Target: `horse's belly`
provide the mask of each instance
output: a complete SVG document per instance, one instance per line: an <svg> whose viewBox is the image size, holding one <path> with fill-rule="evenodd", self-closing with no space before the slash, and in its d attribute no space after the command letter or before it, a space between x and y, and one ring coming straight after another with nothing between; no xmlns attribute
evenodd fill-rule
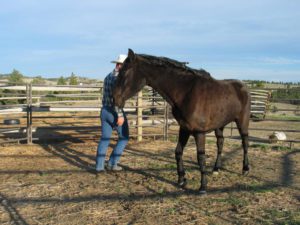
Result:
<svg viewBox="0 0 300 225"><path fill-rule="evenodd" d="M202 118L200 117L196 119L198 120L193 120L187 119L185 120L178 118L177 121L180 127L186 130L193 132L197 131L198 132L208 132L215 129L216 128L211 128L211 126L208 126L206 118L202 117Z"/></svg>
<svg viewBox="0 0 300 225"><path fill-rule="evenodd" d="M203 132L209 132L216 129L226 126L229 123L233 121L235 117L232 115L225 115L216 119L216 118L213 114L209 116L200 116L192 121L193 120L189 121L189 130Z"/></svg>
<svg viewBox="0 0 300 225"><path fill-rule="evenodd" d="M177 110L173 110L173 114L178 123L180 127L186 130L193 132L195 131L200 132L209 132L216 129L223 127L235 119L237 111L234 108L230 113L220 110L214 112L216 113L208 113L205 111L195 112L188 116L182 116Z"/></svg>

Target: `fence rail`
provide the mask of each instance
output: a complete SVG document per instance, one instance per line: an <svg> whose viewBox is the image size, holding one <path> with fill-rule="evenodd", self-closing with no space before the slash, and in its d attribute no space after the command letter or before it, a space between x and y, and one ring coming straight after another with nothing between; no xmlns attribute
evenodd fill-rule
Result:
<svg viewBox="0 0 300 225"><path fill-rule="evenodd" d="M95 119L98 123L99 112L101 108L101 86L35 86L30 84L14 86L0 84L0 90L6 90L8 93L2 93L0 97L0 102L11 101L24 101L20 104L12 103L5 105L0 105L0 118L16 118L23 121L22 124L1 126L0 131L4 140L0 142L1 143L26 140L29 144L34 140L51 138L46 131L43 137L38 136L37 133L42 130L57 130L56 137L60 135L65 138L70 138L73 136L58 132L60 131L72 130L76 131L83 130L95 130L98 132L90 134L92 137L99 136L100 127L100 123L95 125ZM169 105L155 92L148 87L128 101L125 106L125 110L128 114L128 118L131 129L131 136L141 140L145 137L160 137L164 139L168 139L177 135L178 127L176 122L171 114ZM281 112L298 114L286 119L265 116L273 112L269 105L274 104L274 99L272 99L272 89L266 90L250 90L252 99L251 110L252 114L258 115L262 114L262 117L252 117L250 125L250 131L263 132L269 134L274 131L281 131L294 134L288 141L291 144L300 142L300 131L299 104L292 108L288 108L276 107L276 114ZM231 123L226 126L228 132L227 137L236 138L236 127ZM252 136L251 140L261 142L268 142L266 134L259 134L256 136ZM282 128L282 123L293 123L292 128ZM77 119L78 126L74 120L70 126L67 119ZM61 124L55 124L53 119L57 120L62 119ZM89 121L92 125L82 120L95 118ZM81 136L88 136L88 134L81 134ZM264 123L261 127L257 124ZM45 127L45 119L48 124ZM7 135L15 133L19 135ZM270 122L275 122L272 124L266 124ZM87 123L81 126L80 123ZM277 127L273 126L278 123Z"/></svg>

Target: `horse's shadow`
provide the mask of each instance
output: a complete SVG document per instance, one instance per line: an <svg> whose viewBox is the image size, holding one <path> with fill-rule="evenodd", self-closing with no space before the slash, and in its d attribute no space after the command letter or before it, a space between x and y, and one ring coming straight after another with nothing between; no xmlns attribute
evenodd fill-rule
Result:
<svg viewBox="0 0 300 225"><path fill-rule="evenodd" d="M295 155L300 153L300 149L296 149L296 150L288 152L282 157L281 168L279 171L281 172L280 179L273 181L269 181L258 175L252 174L250 173L247 177L253 180L259 181L263 183L262 185L254 185L253 187L248 185L242 185L236 184L232 187L216 188L210 188L209 191L211 193L219 192L242 191L255 191L259 192L268 190L280 187L289 187L300 191L300 187L296 186L292 173L296 173L294 164L292 159ZM145 156L154 160L158 160L161 162L175 162L173 158L166 156L139 150L131 146L127 147L127 153L137 156ZM222 158L223 166L221 167L221 171L237 175L244 176L240 172L229 169L224 164L228 163L237 152L241 150L241 147L237 147L225 153ZM144 169L140 170L133 169L123 166L128 170L139 174L145 176L150 176L160 181L170 184L179 188L177 183L160 176L147 173L148 169ZM186 160L185 163L188 162L187 170L199 170L197 162ZM188 194L196 193L199 191L185 187L184 189ZM207 174L212 176L212 165L207 165ZM175 174L177 169L172 169Z"/></svg>
<svg viewBox="0 0 300 225"><path fill-rule="evenodd" d="M89 173L94 174L95 172L94 166L95 162L96 150L94 155L84 153L74 149L75 148L70 147L68 143L56 144L48 144L42 144L44 150L62 159L69 164L79 168ZM247 177L266 183L260 187L256 187L258 191L265 188L266 190L281 186L292 186L294 182L291 173L294 168L291 158L293 155L299 153L300 149L295 151L289 152L283 157L281 173L282 173L280 180L273 182L267 181L260 177L251 174ZM156 180L173 186L179 188L177 182L159 174L160 171L165 170L173 171L176 175L176 168L139 168L137 169L129 166L124 163L119 164L124 168L124 172L113 173L121 179L123 173L134 173L142 176L146 178L152 178ZM134 157L145 157L162 162L173 163L175 162L174 158L167 154L159 154L146 151L142 151L135 148L131 145L128 145L125 150L124 153ZM229 189L237 191L250 191L249 187L243 187L243 185L236 185L230 188L227 187L221 188L212 188L208 191L212 193L217 192L228 192ZM223 164L230 160L234 154L242 148L238 147L226 152L223 157ZM198 170L198 164L192 160L187 160L188 165L186 170ZM227 173L238 174L242 175L238 172L228 169L223 166L222 170ZM196 193L197 191L185 187L184 190L188 193ZM211 175L212 166L208 166L208 175ZM114 148L115 144L110 144L110 148ZM78 140L74 142L81 143L84 141ZM152 193L155 190L149 189ZM126 180L125 176L122 177Z"/></svg>

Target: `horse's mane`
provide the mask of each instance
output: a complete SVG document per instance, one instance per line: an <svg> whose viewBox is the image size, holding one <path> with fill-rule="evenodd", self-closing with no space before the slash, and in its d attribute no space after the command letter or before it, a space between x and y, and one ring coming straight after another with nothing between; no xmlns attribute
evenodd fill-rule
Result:
<svg viewBox="0 0 300 225"><path fill-rule="evenodd" d="M180 62L176 60L171 59L166 57L158 57L150 55L142 54L138 54L138 56L140 56L145 59L146 59L147 63L152 64L150 65L155 65L167 67L172 67L186 71L191 72L188 74L194 74L194 75L208 78L212 78L211 77L210 73L203 69L198 69L200 70L189 68L191 67L186 66L187 63L185 62Z"/></svg>

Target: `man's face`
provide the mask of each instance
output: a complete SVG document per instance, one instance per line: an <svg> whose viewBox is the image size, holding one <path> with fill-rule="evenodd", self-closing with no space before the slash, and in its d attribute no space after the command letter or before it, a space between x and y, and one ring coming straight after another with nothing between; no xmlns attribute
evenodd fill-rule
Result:
<svg viewBox="0 0 300 225"><path fill-rule="evenodd" d="M120 70L123 64L119 63L116 63L116 65L115 70L118 71Z"/></svg>

